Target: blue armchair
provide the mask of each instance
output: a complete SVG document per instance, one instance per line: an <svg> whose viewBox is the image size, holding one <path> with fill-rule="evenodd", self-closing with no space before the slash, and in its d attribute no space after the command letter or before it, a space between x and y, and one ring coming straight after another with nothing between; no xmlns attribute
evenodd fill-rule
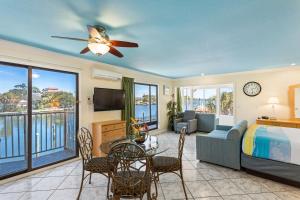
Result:
<svg viewBox="0 0 300 200"><path fill-rule="evenodd" d="M197 160L204 161L239 170L240 168L241 142L244 134L247 129L247 121L244 120L232 127L230 126L217 125L215 130L206 135L197 135L196 140L196 146Z"/></svg>
<svg viewBox="0 0 300 200"><path fill-rule="evenodd" d="M174 128L176 133L179 133L182 128L185 127L186 127L187 132L185 133L189 134L197 131L197 119L195 118L196 116L196 112L191 110L187 110L183 113L183 117L182 118L178 118L174 120Z"/></svg>
<svg viewBox="0 0 300 200"><path fill-rule="evenodd" d="M209 113L196 113L197 125L197 131L202 132L206 132L208 133L216 129L216 125L218 125L219 121L215 114Z"/></svg>

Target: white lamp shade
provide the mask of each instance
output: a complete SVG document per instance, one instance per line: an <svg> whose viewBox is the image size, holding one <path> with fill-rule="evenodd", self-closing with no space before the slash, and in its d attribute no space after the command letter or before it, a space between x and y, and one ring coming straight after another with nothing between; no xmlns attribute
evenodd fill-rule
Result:
<svg viewBox="0 0 300 200"><path fill-rule="evenodd" d="M276 97L270 97L268 100L268 104L279 104L280 103L278 98Z"/></svg>
<svg viewBox="0 0 300 200"><path fill-rule="evenodd" d="M88 47L94 54L99 54L103 55L109 51L110 49L110 47L104 44L98 43L90 43L89 42Z"/></svg>

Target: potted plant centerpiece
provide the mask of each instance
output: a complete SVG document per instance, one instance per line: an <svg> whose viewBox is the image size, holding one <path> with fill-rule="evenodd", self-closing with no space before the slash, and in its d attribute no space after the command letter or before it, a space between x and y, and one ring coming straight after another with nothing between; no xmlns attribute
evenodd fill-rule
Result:
<svg viewBox="0 0 300 200"><path fill-rule="evenodd" d="M147 138L147 136L149 131L148 126L145 122L132 118L131 119L131 123L130 125L131 129L130 133L132 137L136 143L144 143Z"/></svg>

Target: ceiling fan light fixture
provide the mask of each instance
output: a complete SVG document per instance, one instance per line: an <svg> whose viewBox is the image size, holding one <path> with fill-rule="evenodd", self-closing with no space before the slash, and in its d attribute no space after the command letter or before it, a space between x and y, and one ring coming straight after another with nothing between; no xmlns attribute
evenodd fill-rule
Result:
<svg viewBox="0 0 300 200"><path fill-rule="evenodd" d="M97 43L90 43L89 42L88 47L94 54L99 55L99 54L102 55L106 54L110 49L110 47L105 44Z"/></svg>

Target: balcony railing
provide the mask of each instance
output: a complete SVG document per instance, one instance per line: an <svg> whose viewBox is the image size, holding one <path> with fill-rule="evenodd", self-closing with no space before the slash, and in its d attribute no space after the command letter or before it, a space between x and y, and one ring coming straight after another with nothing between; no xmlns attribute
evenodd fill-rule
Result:
<svg viewBox="0 0 300 200"><path fill-rule="evenodd" d="M57 111L41 111L32 113L32 157L37 157L61 150L70 149L75 149L76 138L75 129L75 119L76 119L74 110L59 110ZM0 161L4 162L4 159L8 160L22 158L27 154L27 113L0 113Z"/></svg>

